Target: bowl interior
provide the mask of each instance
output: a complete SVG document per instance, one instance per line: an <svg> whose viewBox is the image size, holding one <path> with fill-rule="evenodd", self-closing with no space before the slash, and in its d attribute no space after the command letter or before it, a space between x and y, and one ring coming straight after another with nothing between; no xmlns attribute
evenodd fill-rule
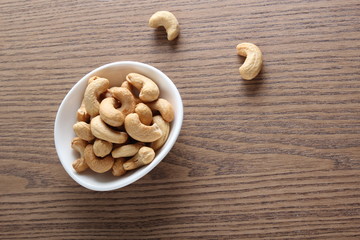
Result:
<svg viewBox="0 0 360 240"><path fill-rule="evenodd" d="M163 159L173 146L179 134L181 128L183 117L183 107L180 95L176 87L170 79L163 73L157 69L149 65L141 63L128 61L124 62L117 62L108 64L98 68L87 74L78 82L74 86L68 93L60 105L55 121L54 136L56 149L60 160L67 173L77 182L81 185L89 189L99 191L105 191L112 190L123 187L139 179L150 171ZM76 111L80 106L87 83L88 79L94 75L107 78L110 82L110 86L120 86L125 79L125 75L132 72L140 73L150 78L159 86L160 92L160 97L169 101L173 106L175 114L174 120L171 124L170 134L164 146L156 152L156 156L151 164L129 172L123 176L119 177L114 177L110 171L102 174L96 173L88 169L84 172L79 174L72 167L72 162L80 156L71 147L71 142L75 135L72 127L76 120Z"/></svg>

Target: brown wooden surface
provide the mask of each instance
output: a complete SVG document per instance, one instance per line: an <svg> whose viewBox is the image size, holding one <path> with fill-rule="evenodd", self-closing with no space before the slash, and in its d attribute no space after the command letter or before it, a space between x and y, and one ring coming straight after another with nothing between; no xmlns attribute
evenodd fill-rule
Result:
<svg viewBox="0 0 360 240"><path fill-rule="evenodd" d="M360 4L359 0L283 1L272 0L188 1L43 1L0 0L0 132L0 239L285 239L360 239ZM184 105L184 119L182 131L173 149L160 165L145 177L134 184L113 192L94 192L81 187L68 176L58 160L53 141L53 127L58 106L70 88L86 73L103 64L121 60L133 60L151 64L166 73L176 84L182 96ZM264 57L264 69L256 80L248 82L241 80L238 69L244 59L236 55L235 46L241 42L253 42L262 49ZM181 25L181 35L177 41L167 42L164 30L153 30L146 23L153 12L163 9L173 11Z"/></svg>

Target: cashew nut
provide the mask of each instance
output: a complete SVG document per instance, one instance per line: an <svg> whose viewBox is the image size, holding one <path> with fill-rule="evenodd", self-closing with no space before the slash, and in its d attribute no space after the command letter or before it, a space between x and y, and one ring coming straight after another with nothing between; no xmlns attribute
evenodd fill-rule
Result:
<svg viewBox="0 0 360 240"><path fill-rule="evenodd" d="M171 12L167 11L159 11L155 13L154 13L149 20L149 26L153 28L157 28L161 26L162 26L166 29L167 35L167 39L170 41L174 39L179 35L180 31L178 20L176 18Z"/></svg>
<svg viewBox="0 0 360 240"><path fill-rule="evenodd" d="M132 87L130 83L126 81L124 81L121 85L121 87L126 88L131 92L132 92Z"/></svg>
<svg viewBox="0 0 360 240"><path fill-rule="evenodd" d="M121 87L128 89L133 95L135 101L135 105L136 104L143 102L137 97L135 95L133 91L132 85L127 81L124 81L121 85Z"/></svg>
<svg viewBox="0 0 360 240"><path fill-rule="evenodd" d="M167 139L170 131L170 124L164 120L161 116L158 115L153 117L153 122L157 124L160 128L163 134L159 139L155 141L150 144L150 147L154 149L155 151L159 149L163 146Z"/></svg>
<svg viewBox="0 0 360 240"><path fill-rule="evenodd" d="M97 157L104 157L110 153L111 153L113 145L112 143L104 140L98 139L96 139L93 145L93 149L94 153Z"/></svg>
<svg viewBox="0 0 360 240"><path fill-rule="evenodd" d="M111 92L114 98L115 98L120 101L121 105L121 106L118 110L125 116L129 114L134 112L135 106L135 100L133 94L127 88L119 87L114 87L108 90Z"/></svg>
<svg viewBox="0 0 360 240"><path fill-rule="evenodd" d="M239 55L246 57L246 58L243 64L239 69L241 77L246 80L251 80L255 78L257 76L261 69L262 65L262 55L261 51L255 44L249 43L241 43L236 46L238 56Z"/></svg>
<svg viewBox="0 0 360 240"><path fill-rule="evenodd" d="M150 79L140 74L134 73L129 73L126 77L126 79L129 83L140 91L139 96L140 99L144 102L148 102L155 101L159 96L160 92L158 86Z"/></svg>
<svg viewBox="0 0 360 240"><path fill-rule="evenodd" d="M109 82L107 79L103 78L97 78L97 79L90 82L85 90L84 99L85 108L88 113L91 117L94 117L99 114L99 108L100 104L98 100L99 96L106 91L109 87Z"/></svg>
<svg viewBox="0 0 360 240"><path fill-rule="evenodd" d="M81 121L86 122L88 123L90 119L90 117L85 108L85 105L83 100L80 107L77 111L77 121Z"/></svg>
<svg viewBox="0 0 360 240"><path fill-rule="evenodd" d="M114 164L112 168L112 174L115 176L121 176L125 174L126 172L126 171L123 166L124 162L125 164L126 159L124 158L116 158Z"/></svg>
<svg viewBox="0 0 360 240"><path fill-rule="evenodd" d="M135 109L135 113L137 113L141 122L146 125L150 125L152 121L152 112L150 108L145 104L144 103L140 103L136 105Z"/></svg>
<svg viewBox="0 0 360 240"><path fill-rule="evenodd" d="M94 81L100 78L101 77L95 76L93 76L88 79L88 84L89 84Z"/></svg>
<svg viewBox="0 0 360 240"><path fill-rule="evenodd" d="M100 108L99 110L100 116L103 121L111 126L117 127L122 125L124 121L124 116L122 112L118 109L117 108L118 103L117 102L113 97L108 97L103 100L100 104Z"/></svg>
<svg viewBox="0 0 360 240"><path fill-rule="evenodd" d="M114 158L125 157L131 157L135 155L144 144L140 142L139 142L135 144L129 144L118 147L113 149L112 153L111 153Z"/></svg>
<svg viewBox="0 0 360 240"><path fill-rule="evenodd" d="M99 139L100 139L113 143L123 143L127 141L128 135L124 132L119 132L114 130L109 127L101 120L100 116L97 116L92 119L90 123L91 127L91 131L93 135Z"/></svg>
<svg viewBox="0 0 360 240"><path fill-rule="evenodd" d="M125 126L126 132L134 139L143 142L151 142L155 141L161 137L162 136L162 132L158 125L155 122L153 125L149 126L145 125L140 121L139 116L138 114L134 113L133 113L126 116L124 124Z"/></svg>
<svg viewBox="0 0 360 240"><path fill-rule="evenodd" d="M132 158L124 163L123 166L125 170L130 170L138 168L138 167L146 165L152 162L155 157L155 153L153 149L145 146L141 148L140 149L136 155Z"/></svg>
<svg viewBox="0 0 360 240"><path fill-rule="evenodd" d="M73 129L76 135L80 138L86 141L91 141L95 138L91 131L91 125L85 122L78 122L73 125Z"/></svg>
<svg viewBox="0 0 360 240"><path fill-rule="evenodd" d="M148 105L152 110L156 110L160 112L161 115L165 121L169 122L173 121L174 117L174 111L172 106L167 100L160 98L156 101L151 103L148 103Z"/></svg>
<svg viewBox="0 0 360 240"><path fill-rule="evenodd" d="M72 164L72 165L76 172L80 173L81 172L85 171L88 167L88 166L84 159L84 151L86 147L88 144L89 143L85 141L78 137L75 137L72 141L71 146L73 149L80 153L80 158L76 159Z"/></svg>
<svg viewBox="0 0 360 240"><path fill-rule="evenodd" d="M94 154L93 150L93 146L92 144L88 144L85 149L84 152L84 158L89 168L96 172L101 173L103 173L111 169L114 163L114 160L112 156L108 155L107 157L103 158L99 158Z"/></svg>

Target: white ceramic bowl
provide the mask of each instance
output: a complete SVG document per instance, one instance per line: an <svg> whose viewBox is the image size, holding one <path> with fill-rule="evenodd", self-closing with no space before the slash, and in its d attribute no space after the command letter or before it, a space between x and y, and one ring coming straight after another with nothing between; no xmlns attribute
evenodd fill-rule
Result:
<svg viewBox="0 0 360 240"><path fill-rule="evenodd" d="M56 151L63 166L67 173L79 184L89 189L97 191L105 191L114 190L128 185L136 181L145 175L161 162L171 149L176 141L181 129L183 118L183 106L181 97L174 83L163 73L159 70L149 65L137 62L126 61L107 64L96 69L87 74L78 82L73 87L64 98L58 110L56 117L54 131L54 136ZM102 174L87 170L79 175L72 167L72 162L80 156L71 147L71 142L75 135L72 127L76 120L76 111L80 106L87 83L88 79L94 75L106 78L110 80L110 86L120 86L125 79L126 74L135 72L146 76L156 82L160 90L160 97L169 101L173 106L175 114L174 120L171 124L170 134L164 146L156 152L156 157L149 165L130 171L126 175L119 177L114 177L110 171Z"/></svg>

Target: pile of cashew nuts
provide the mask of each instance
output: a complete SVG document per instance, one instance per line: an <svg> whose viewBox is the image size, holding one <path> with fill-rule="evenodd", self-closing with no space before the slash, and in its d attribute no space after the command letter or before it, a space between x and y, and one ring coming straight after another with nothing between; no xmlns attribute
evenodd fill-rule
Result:
<svg viewBox="0 0 360 240"><path fill-rule="evenodd" d="M161 148L167 140L170 129L170 123L174 118L174 111L172 105L166 100L160 97L160 91L155 82L147 77L137 73L129 73L120 87L110 87L108 79L96 76L91 77L88 81L83 100L81 105L77 112L77 121L73 126L73 130L77 136L72 141L71 145L73 149L80 153L80 158L74 161L72 165L76 172L80 173L89 168L95 172L102 173L109 171L111 168L113 176L120 176L125 174L126 172L151 163L155 157L155 151Z"/></svg>

